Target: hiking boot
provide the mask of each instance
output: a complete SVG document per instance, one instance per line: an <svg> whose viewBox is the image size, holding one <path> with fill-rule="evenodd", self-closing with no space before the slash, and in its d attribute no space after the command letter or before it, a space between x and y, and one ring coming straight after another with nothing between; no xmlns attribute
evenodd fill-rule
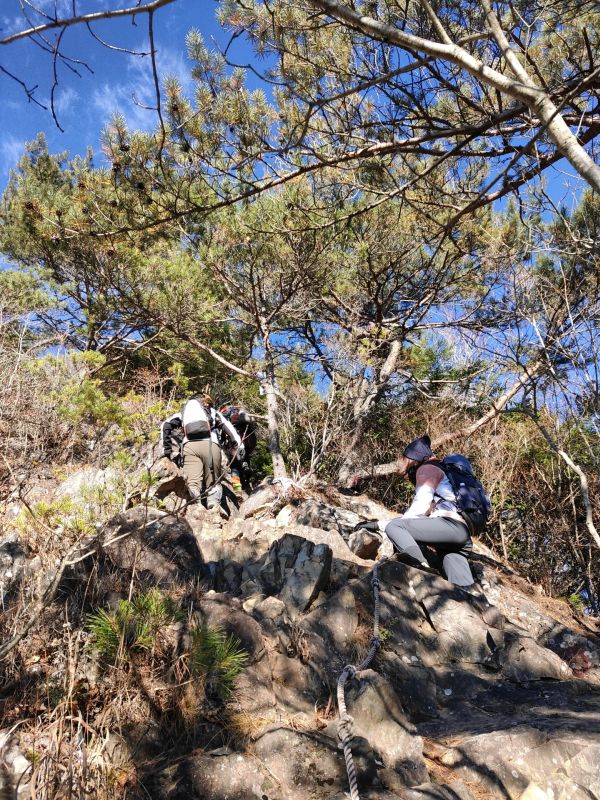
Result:
<svg viewBox="0 0 600 800"><path fill-rule="evenodd" d="M239 476L232 474L231 479L231 486L234 493L239 501L243 501L243 492L241 480Z"/></svg>

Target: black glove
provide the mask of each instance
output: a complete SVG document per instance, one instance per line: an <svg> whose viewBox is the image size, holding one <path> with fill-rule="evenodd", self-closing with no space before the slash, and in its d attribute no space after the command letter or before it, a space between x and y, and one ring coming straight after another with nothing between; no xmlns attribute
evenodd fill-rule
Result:
<svg viewBox="0 0 600 800"><path fill-rule="evenodd" d="M354 526L353 530L356 531L360 529L364 529L370 531L381 533L378 520L373 520L369 521L360 522Z"/></svg>

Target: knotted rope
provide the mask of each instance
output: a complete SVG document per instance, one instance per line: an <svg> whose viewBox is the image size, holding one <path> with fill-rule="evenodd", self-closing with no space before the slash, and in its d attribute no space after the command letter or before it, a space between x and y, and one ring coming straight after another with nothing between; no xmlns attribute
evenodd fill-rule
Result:
<svg viewBox="0 0 600 800"><path fill-rule="evenodd" d="M345 697L345 683L367 668L380 648L379 627L380 603L379 595L380 583L378 575L382 560L374 564L371 583L373 591L374 604L373 625L373 635L371 639L369 652L360 665L346 665L339 677L337 684L337 694L339 721L338 726L338 735L343 749L350 789L350 800L360 800L358 789L356 773L351 746L353 735L353 719L347 712Z"/></svg>

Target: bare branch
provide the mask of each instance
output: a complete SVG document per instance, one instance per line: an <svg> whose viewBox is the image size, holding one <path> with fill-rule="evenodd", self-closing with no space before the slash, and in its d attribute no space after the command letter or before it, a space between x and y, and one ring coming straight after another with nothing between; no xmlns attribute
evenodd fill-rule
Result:
<svg viewBox="0 0 600 800"><path fill-rule="evenodd" d="M23 30L10 35L0 40L0 45L4 45L51 30L64 29L79 24L87 24L107 19L131 17L139 14L153 12L176 1L177 0L155 0L144 5L139 5L122 9L109 10L59 19Z"/></svg>
<svg viewBox="0 0 600 800"><path fill-rule="evenodd" d="M410 34L398 27L380 22L334 0L310 0L311 4L338 21L374 38L409 50L424 53L454 64L469 73L477 80L526 105L546 128L558 150L596 191L600 192L600 168L581 146L547 93L529 79L525 83L522 77L512 78L480 61L456 43L437 42ZM520 64L513 53L514 61Z"/></svg>

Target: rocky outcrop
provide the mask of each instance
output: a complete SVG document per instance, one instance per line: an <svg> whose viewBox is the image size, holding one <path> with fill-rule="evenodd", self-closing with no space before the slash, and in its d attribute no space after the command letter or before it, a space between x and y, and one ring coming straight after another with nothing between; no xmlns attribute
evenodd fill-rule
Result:
<svg viewBox="0 0 600 800"><path fill-rule="evenodd" d="M101 552L106 556L115 567L125 571L134 570L139 574L148 576L149 580L158 585L165 585L185 581L201 574L203 570L201 554L191 528L185 520L170 514L166 514L155 509L137 506L113 518L103 529L99 538Z"/></svg>
<svg viewBox="0 0 600 800"><path fill-rule="evenodd" d="M113 518L90 544L79 583L110 607L111 599L91 578L108 566L111 589L119 588L114 576L123 576L126 587L141 579L145 587L157 585L177 600L187 613L171 629L169 677L176 686L143 686L154 714L144 727L138 720L120 719L120 738L127 753L123 774L137 773L146 795L157 800L343 800L348 788L345 763L337 735L336 685L345 664L360 664L370 647L374 620L372 561L378 537L351 531L359 519L393 516L365 498L352 498L321 487L312 497L306 490L265 484L238 516L226 522L197 505L186 506L184 514L137 506ZM379 566L379 618L381 647L371 665L346 683L346 703L353 722L353 750L362 800L471 800L482 795L514 800L593 800L600 798L597 767L600 757L600 664L598 639L564 617L557 620L487 555L477 571L488 599L501 611L495 618L485 614L487 602L450 585L444 578L390 560ZM183 665L197 625L225 631L239 641L247 656L233 693L226 701L212 693L208 682L199 688ZM0 542L0 563L12 576L27 569L27 557L17 538ZM169 691L189 691L195 716L174 721ZM87 695L97 696L109 677L85 670ZM56 609L55 631L71 630L61 617L63 605ZM89 704L86 724L93 730L94 703ZM139 669L135 680L148 681L151 670ZM177 749L168 751L165 743L177 740ZM16 753L19 743L13 735L11 746ZM65 671L64 657L56 668Z"/></svg>
<svg viewBox="0 0 600 800"><path fill-rule="evenodd" d="M18 743L18 738L13 730L1 729L0 734L0 797L20 799L29 796L29 774L32 767L31 761L23 754Z"/></svg>

